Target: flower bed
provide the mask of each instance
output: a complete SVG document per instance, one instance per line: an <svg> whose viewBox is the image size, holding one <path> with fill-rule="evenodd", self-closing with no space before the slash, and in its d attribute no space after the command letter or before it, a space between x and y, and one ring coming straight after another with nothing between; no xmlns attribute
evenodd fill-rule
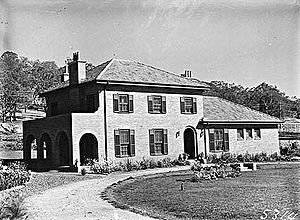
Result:
<svg viewBox="0 0 300 220"><path fill-rule="evenodd" d="M182 155L179 155L178 159L172 160L170 158L166 158L159 160L147 159L143 158L142 160L138 161L131 160L129 159L123 160L125 161L118 162L111 160L105 160L104 158L100 158L99 161L94 161L91 163L90 170L94 173L98 174L102 174L109 173L117 171L127 171L140 170L158 168L168 167L189 165L189 162L187 160L188 156L180 154Z"/></svg>
<svg viewBox="0 0 300 220"><path fill-rule="evenodd" d="M191 179L192 182L199 182L203 180L211 180L221 178L233 178L237 177L241 175L241 171L239 165L237 164L228 165L224 164L216 164L213 166L208 166L204 167L203 165L199 163L194 163L191 168L194 172L194 173Z"/></svg>

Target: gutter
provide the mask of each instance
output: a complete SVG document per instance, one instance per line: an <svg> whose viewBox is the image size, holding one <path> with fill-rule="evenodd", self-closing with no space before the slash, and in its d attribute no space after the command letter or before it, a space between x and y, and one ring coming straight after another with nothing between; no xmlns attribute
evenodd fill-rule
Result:
<svg viewBox="0 0 300 220"><path fill-rule="evenodd" d="M211 124L280 124L284 122L281 121L233 121L229 120L225 121L219 121L210 120L206 121L209 122Z"/></svg>
<svg viewBox="0 0 300 220"><path fill-rule="evenodd" d="M183 85L179 86L170 84L165 84L147 83L136 82L120 81L109 81L109 84L112 85L116 85L131 86L135 86L142 87L149 86L157 88L159 87L162 88L168 88L185 89L191 89L195 90L196 89L208 90L211 88L204 86L189 86ZM104 80L106 81L101 80L97 80L98 85L99 84L103 84L104 85L108 84L108 81Z"/></svg>

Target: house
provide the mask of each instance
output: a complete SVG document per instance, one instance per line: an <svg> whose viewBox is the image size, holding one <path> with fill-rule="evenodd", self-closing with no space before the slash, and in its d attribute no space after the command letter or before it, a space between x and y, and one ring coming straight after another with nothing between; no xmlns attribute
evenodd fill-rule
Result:
<svg viewBox="0 0 300 220"><path fill-rule="evenodd" d="M46 117L39 120L25 121L23 125L24 159L32 169L48 169L60 166L71 166L82 164L88 159L97 159L101 157L118 161L124 159L140 160L145 157L160 159L165 157L176 158L180 153L187 152L193 159L201 152L207 154L225 152L239 153L246 152L265 152L269 153L278 152L278 119L251 109L218 98L203 96L203 91L210 89L207 83L192 78L189 71L181 76L135 61L112 59L88 71L85 68L85 62L80 60L78 53L74 53L73 58L67 65L64 72L61 76L61 84L41 94L46 99L47 105Z"/></svg>

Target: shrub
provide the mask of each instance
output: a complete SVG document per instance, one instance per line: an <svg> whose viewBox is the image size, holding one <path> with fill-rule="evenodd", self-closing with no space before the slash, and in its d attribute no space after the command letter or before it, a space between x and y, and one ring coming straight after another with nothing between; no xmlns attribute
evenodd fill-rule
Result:
<svg viewBox="0 0 300 220"><path fill-rule="evenodd" d="M141 169L148 169L150 166L150 162L147 158L146 160L144 157L142 161L140 161L140 165Z"/></svg>
<svg viewBox="0 0 300 220"><path fill-rule="evenodd" d="M101 157L98 159L100 160L93 163L95 164L91 165L90 170L95 173L99 174L110 173L114 171L118 171L122 170L122 169L120 165L118 166L111 160L105 160L105 158Z"/></svg>
<svg viewBox="0 0 300 220"><path fill-rule="evenodd" d="M185 153L183 153L179 155L178 158L173 161L173 165L184 166L186 165L190 165L190 162L188 160L189 155Z"/></svg>
<svg viewBox="0 0 300 220"><path fill-rule="evenodd" d="M86 175L87 172L85 168L82 168L81 170L81 174L82 176Z"/></svg>
<svg viewBox="0 0 300 220"><path fill-rule="evenodd" d="M226 152L227 153L222 153L220 157L220 160L224 163L234 163L238 162L237 158L235 154L233 154Z"/></svg>
<svg viewBox="0 0 300 220"><path fill-rule="evenodd" d="M170 158L163 158L162 163L163 163L163 167L172 167L173 166L172 162Z"/></svg>
<svg viewBox="0 0 300 220"><path fill-rule="evenodd" d="M212 154L208 155L207 161L209 162L207 163L215 163L215 164L220 162L220 160L216 154Z"/></svg>
<svg viewBox="0 0 300 220"><path fill-rule="evenodd" d="M149 168L152 169L158 167L158 165L156 161L152 159L153 160L150 160L149 164Z"/></svg>
<svg viewBox="0 0 300 220"><path fill-rule="evenodd" d="M28 218L27 213L27 209L25 205L24 204L24 198L19 191L12 191L8 193L7 193L0 203L0 219L26 219Z"/></svg>
<svg viewBox="0 0 300 220"><path fill-rule="evenodd" d="M196 162L192 164L191 169L193 171L201 171L203 169L202 164L201 162Z"/></svg>
<svg viewBox="0 0 300 220"><path fill-rule="evenodd" d="M135 167L133 161L129 159L127 159L123 162L124 163L120 162L120 166L121 166L123 171L132 171L134 168Z"/></svg>
<svg viewBox="0 0 300 220"><path fill-rule="evenodd" d="M164 158L161 160L147 159L143 158L142 160L138 161L134 161L128 158L118 163L116 163L112 160L104 160L106 159L102 157L97 161L93 161L93 163L90 167L90 170L94 173L100 174L109 173L116 171L127 171L138 170L158 168L167 167L171 167L177 165L190 165L190 162L186 159L189 158L185 155L183 158L182 155L177 158L179 159L172 160L169 158Z"/></svg>
<svg viewBox="0 0 300 220"><path fill-rule="evenodd" d="M28 172L24 163L19 162L15 162L11 163L7 166L3 166L1 161L0 170L0 190L3 190L11 188L17 186L22 185L29 181L30 177L30 173Z"/></svg>
<svg viewBox="0 0 300 220"><path fill-rule="evenodd" d="M223 164L216 164L213 166L207 167L203 167L203 165L199 163L198 165L195 165L190 168L194 171L194 173L191 179L192 182L198 182L204 180L209 180L221 178L234 178L240 176L241 174L240 168L238 164L233 164L230 166Z"/></svg>

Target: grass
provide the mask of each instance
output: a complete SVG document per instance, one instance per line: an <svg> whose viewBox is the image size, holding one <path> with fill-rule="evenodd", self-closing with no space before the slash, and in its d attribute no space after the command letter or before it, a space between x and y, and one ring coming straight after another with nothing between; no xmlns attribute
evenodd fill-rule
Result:
<svg viewBox="0 0 300 220"><path fill-rule="evenodd" d="M179 218L212 219L260 219L266 209L273 210L277 209L280 213L278 217L282 216L287 208L292 212L300 214L300 177L299 166L294 166L289 169L273 169L259 170L255 172L246 172L240 177L233 179L223 179L194 183L190 181L192 175L192 171L160 175L129 180L113 186L106 190L106 195L112 202L116 206L126 208L155 217L169 219ZM270 211L267 219L271 219L275 214ZM184 190L180 190L182 181L184 184Z"/></svg>

